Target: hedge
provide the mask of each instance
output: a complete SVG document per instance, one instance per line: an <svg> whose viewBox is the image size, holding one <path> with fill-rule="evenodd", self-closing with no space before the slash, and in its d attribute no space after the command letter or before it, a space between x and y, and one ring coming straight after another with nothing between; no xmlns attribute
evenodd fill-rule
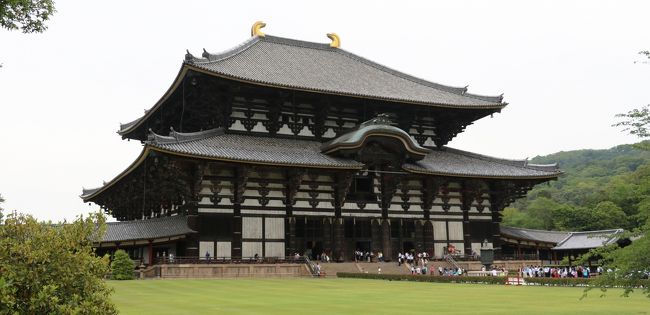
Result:
<svg viewBox="0 0 650 315"><path fill-rule="evenodd" d="M571 287L580 286L589 286L591 282L595 278L525 278L526 283L530 285L558 286L567 286ZM637 280L635 287L646 287L650 286L650 280L646 279Z"/></svg>
<svg viewBox="0 0 650 315"><path fill-rule="evenodd" d="M557 286L573 287L578 286L588 286L591 279L589 278L556 278L534 277L526 277L525 280L526 284L531 285Z"/></svg>
<svg viewBox="0 0 650 315"><path fill-rule="evenodd" d="M446 283L460 283L483 284L505 284L506 277L480 276L432 276L422 275L400 274L381 274L359 273L345 273L339 272L336 277L343 278L372 279L395 281L410 281L423 282ZM588 278L529 278L524 278L526 285L558 286L569 287L582 287L589 286L592 279ZM646 279L640 280L636 287L646 287L650 286L650 280Z"/></svg>
<svg viewBox="0 0 650 315"><path fill-rule="evenodd" d="M503 277L483 276L435 276L403 274L381 274L359 273L347 273L339 272L336 277L343 278L374 279L394 281L410 281L425 282L448 283L462 283L485 284L504 284L507 278Z"/></svg>

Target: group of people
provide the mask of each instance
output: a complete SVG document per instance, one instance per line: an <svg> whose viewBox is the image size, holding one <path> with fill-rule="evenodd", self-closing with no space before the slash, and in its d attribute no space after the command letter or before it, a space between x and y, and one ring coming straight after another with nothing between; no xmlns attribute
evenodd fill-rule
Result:
<svg viewBox="0 0 650 315"><path fill-rule="evenodd" d="M423 252L415 254L413 253L406 252L404 253L398 253L398 266L400 266L405 263L409 263L407 264L412 265L423 267L427 264L430 258L429 254L427 252Z"/></svg>
<svg viewBox="0 0 650 315"><path fill-rule="evenodd" d="M374 262L376 257L378 262L384 262L384 258L383 254L380 250L375 257L375 252L369 251L365 252L357 249L354 253L355 261L356 262Z"/></svg>
<svg viewBox="0 0 650 315"><path fill-rule="evenodd" d="M444 267L444 268L440 266L439 268L438 266L438 272L439 276L462 276L465 272L466 271L459 267L455 268L450 268Z"/></svg>
<svg viewBox="0 0 650 315"><path fill-rule="evenodd" d="M538 266L527 266L521 269L523 277L536 277L559 278L589 278L591 275L591 271L589 267L578 266L576 267L554 267L544 266L546 267ZM598 267L596 271L598 273L602 273L602 267Z"/></svg>

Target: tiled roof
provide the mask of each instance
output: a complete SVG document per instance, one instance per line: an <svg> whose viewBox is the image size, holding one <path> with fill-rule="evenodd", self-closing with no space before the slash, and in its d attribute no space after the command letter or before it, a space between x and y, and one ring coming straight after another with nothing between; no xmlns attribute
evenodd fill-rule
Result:
<svg viewBox="0 0 650 315"><path fill-rule="evenodd" d="M190 234L196 232L187 226L187 216L171 216L169 217L164 217L151 219L131 221L115 222L107 223L107 227L102 242L115 242L141 240L151 240L159 238L163 238Z"/></svg>
<svg viewBox="0 0 650 315"><path fill-rule="evenodd" d="M207 131L189 134L173 133L169 137L152 134L147 142L149 146L174 153L187 154L192 156L254 163L294 166L319 167L331 167L349 169L359 169L364 165L354 160L337 158L321 153L321 143L316 141L295 140L289 139L231 134L225 134L218 129L213 131Z"/></svg>
<svg viewBox="0 0 650 315"><path fill-rule="evenodd" d="M623 231L622 229L613 229L611 230L590 231L580 232L571 232L565 239L558 243L556 247L552 248L555 250L586 249L596 248L614 243L618 240L619 236Z"/></svg>
<svg viewBox="0 0 650 315"><path fill-rule="evenodd" d="M484 96L469 94L465 88L451 87L427 81L389 68L339 48L333 48L326 44L309 42L266 35L265 37L253 37L237 47L218 54L210 54L204 50L203 58L196 58L190 54L186 55L186 64L229 78L279 87L290 88L352 96L367 97L400 102L412 102L424 104L466 108L501 108L506 105L502 100L502 96Z"/></svg>
<svg viewBox="0 0 650 315"><path fill-rule="evenodd" d="M450 148L445 147L438 149L433 149L423 160L406 164L402 167L406 170L421 173L475 177L514 178L518 177L525 178L553 178L558 176L562 173L555 164L549 165L540 165L528 164L526 160L511 160L501 159Z"/></svg>
<svg viewBox="0 0 650 315"><path fill-rule="evenodd" d="M169 136L162 136L151 132L141 156L118 176L100 188L84 189L81 198L85 201L90 200L131 172L144 161L149 150L160 151L168 154L233 162L282 166L347 169L352 170L362 169L364 164L352 159L334 157L321 152L322 142L303 140L235 134L225 134L220 128L192 133L179 133L172 131ZM404 171L443 176L520 179L539 178L551 179L559 176L560 172L555 165L530 165L523 161L504 160L444 147L440 149L433 147L423 160L402 165Z"/></svg>
<svg viewBox="0 0 650 315"><path fill-rule="evenodd" d="M556 231L551 231L530 229L510 227L501 225L500 228L500 233L504 236L517 239L556 244L565 239L572 232Z"/></svg>

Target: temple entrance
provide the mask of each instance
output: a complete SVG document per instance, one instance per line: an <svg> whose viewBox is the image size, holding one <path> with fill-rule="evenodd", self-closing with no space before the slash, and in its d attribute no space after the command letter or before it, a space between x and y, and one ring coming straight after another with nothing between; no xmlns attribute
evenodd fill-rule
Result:
<svg viewBox="0 0 650 315"><path fill-rule="evenodd" d="M370 252L371 250L371 241L357 241L356 244L356 249L362 252Z"/></svg>
<svg viewBox="0 0 650 315"><path fill-rule="evenodd" d="M402 245L405 253L413 251L415 248L414 243L410 241L404 241Z"/></svg>
<svg viewBox="0 0 650 315"><path fill-rule="evenodd" d="M310 259L314 260L318 258L323 252L323 245L322 241L308 241L307 240L305 249L306 247L305 255L309 257Z"/></svg>

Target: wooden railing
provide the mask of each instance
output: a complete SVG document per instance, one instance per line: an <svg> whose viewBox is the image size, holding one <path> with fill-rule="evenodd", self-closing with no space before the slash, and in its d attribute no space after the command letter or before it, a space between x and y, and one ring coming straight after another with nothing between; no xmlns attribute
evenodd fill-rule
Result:
<svg viewBox="0 0 650 315"><path fill-rule="evenodd" d="M306 264L306 258L301 256L297 258L293 256L279 257L264 257L266 258L258 257L259 258L251 257L238 258L222 257L206 257L184 256L172 257L158 257L154 260L156 264L268 264L289 263Z"/></svg>

